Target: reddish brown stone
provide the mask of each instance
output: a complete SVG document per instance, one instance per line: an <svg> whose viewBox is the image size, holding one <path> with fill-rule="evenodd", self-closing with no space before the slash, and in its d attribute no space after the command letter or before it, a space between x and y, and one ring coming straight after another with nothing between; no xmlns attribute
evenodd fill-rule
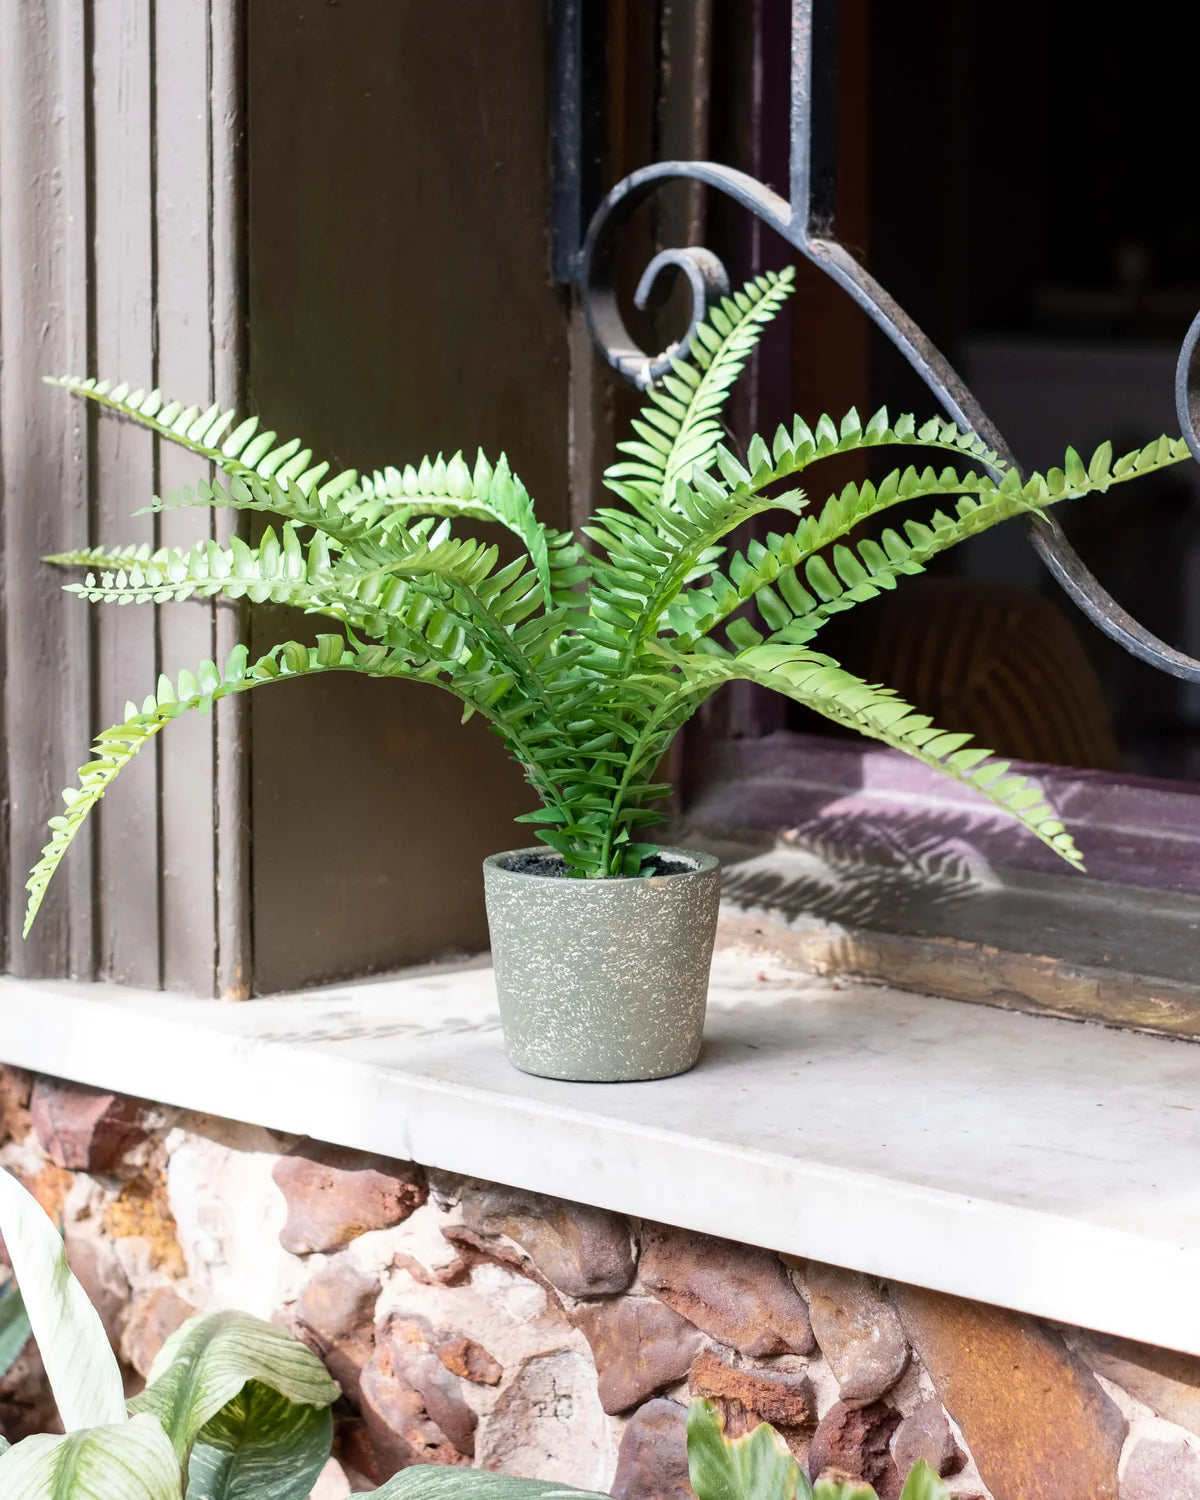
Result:
<svg viewBox="0 0 1200 1500"><path fill-rule="evenodd" d="M498 1385L503 1375L503 1367L482 1345L464 1336L447 1338L437 1344L435 1352L445 1367L454 1374L473 1383L491 1386Z"/></svg>
<svg viewBox="0 0 1200 1500"><path fill-rule="evenodd" d="M601 1209L511 1188L470 1186L462 1191L463 1223L467 1229L487 1240L503 1235L520 1246L538 1270L557 1290L569 1296L583 1298L622 1292L632 1283L635 1267L630 1230L624 1217Z"/></svg>
<svg viewBox="0 0 1200 1500"><path fill-rule="evenodd" d="M147 1377L152 1364L167 1338L197 1311L168 1287L160 1287L138 1295L130 1305L121 1345L121 1352L124 1359L143 1379Z"/></svg>
<svg viewBox="0 0 1200 1500"><path fill-rule="evenodd" d="M803 1373L741 1368L711 1349L705 1349L692 1366L690 1385L691 1395L717 1401L725 1410L727 1434L734 1436L749 1430L763 1421L781 1429L800 1429L811 1427L816 1419L816 1407L811 1382Z"/></svg>
<svg viewBox="0 0 1200 1500"><path fill-rule="evenodd" d="M776 1254L732 1242L659 1225L645 1225L639 1273L642 1281L658 1298L725 1345L751 1356L814 1352L816 1347L806 1306Z"/></svg>
<svg viewBox="0 0 1200 1500"><path fill-rule="evenodd" d="M809 1474L814 1481L830 1470L874 1486L880 1500L898 1500L902 1482L890 1452L890 1441L900 1421L900 1412L882 1403L853 1407L838 1401L819 1423L809 1449Z"/></svg>
<svg viewBox="0 0 1200 1500"><path fill-rule="evenodd" d="M897 1283L891 1293L912 1347L924 1365L941 1400L958 1425L983 1482L997 1500L1030 1500L1044 1496L1065 1500L1118 1500L1118 1464L1127 1428L1123 1416L1093 1378L1048 1330L1026 1316Z"/></svg>
<svg viewBox="0 0 1200 1500"><path fill-rule="evenodd" d="M446 1281L440 1276L433 1278L450 1286L468 1278L472 1267L481 1264L492 1264L518 1271L537 1280L555 1296L549 1282L537 1272L528 1256L517 1246L501 1239L490 1240L460 1224L453 1224L442 1227L441 1233L456 1250L458 1259L454 1266L446 1268Z"/></svg>
<svg viewBox="0 0 1200 1500"><path fill-rule="evenodd" d="M15 1444L28 1436L49 1431L61 1431L56 1405L35 1343L31 1338L0 1380L0 1436Z"/></svg>
<svg viewBox="0 0 1200 1500"><path fill-rule="evenodd" d="M288 1218L279 1240L285 1250L297 1255L340 1250L364 1232L391 1227L404 1221L426 1201L427 1190L423 1168L411 1162L398 1162L305 1138L275 1165L273 1176L288 1204Z"/></svg>
<svg viewBox="0 0 1200 1500"><path fill-rule="evenodd" d="M393 1315L377 1328L374 1354L362 1373L360 1384L361 1405L380 1472L385 1476L413 1463L460 1463L473 1454L477 1416L462 1398L460 1386L431 1349L432 1331L424 1319Z"/></svg>
<svg viewBox="0 0 1200 1500"><path fill-rule="evenodd" d="M130 1287L112 1242L105 1237L82 1232L78 1225L69 1225L64 1235L64 1248L69 1267L99 1314L113 1349L119 1348L129 1308Z"/></svg>
<svg viewBox="0 0 1200 1500"><path fill-rule="evenodd" d="M101 1172L116 1168L130 1149L146 1140L143 1102L85 1086L39 1076L32 1089L29 1112L38 1141L52 1162L65 1169Z"/></svg>
<svg viewBox="0 0 1200 1500"><path fill-rule="evenodd" d="M873 1277L813 1262L805 1267L809 1310L814 1336L838 1382L840 1399L849 1405L875 1402L895 1385L909 1363L909 1346L898 1317Z"/></svg>
<svg viewBox="0 0 1200 1500"><path fill-rule="evenodd" d="M418 1284L427 1285L459 1286L468 1279L474 1257L464 1258L458 1246L454 1260L431 1269L406 1252L398 1251L393 1257L393 1267L406 1271ZM441 1232L449 1238L449 1230L445 1228Z"/></svg>
<svg viewBox="0 0 1200 1500"><path fill-rule="evenodd" d="M696 1327L665 1304L653 1298L632 1296L578 1305L570 1314L572 1322L584 1332L592 1351L598 1377L598 1392L603 1410L611 1415L623 1412L685 1378L704 1337Z"/></svg>
<svg viewBox="0 0 1200 1500"><path fill-rule="evenodd" d="M1200 1358L1116 1337L1088 1334L1077 1335L1075 1341L1083 1359L1090 1369L1110 1380L1150 1407L1160 1416L1200 1436Z"/></svg>
<svg viewBox="0 0 1200 1500"><path fill-rule="evenodd" d="M397 1470L395 1465L386 1471L374 1448L368 1427L364 1420L343 1418L336 1422L333 1452L341 1464L355 1495L362 1489L380 1485Z"/></svg>
<svg viewBox="0 0 1200 1500"><path fill-rule="evenodd" d="M357 1405L359 1399L361 1375L374 1350L374 1317L379 1288L377 1281L362 1274L343 1257L337 1257L326 1265L307 1283L296 1304L297 1333L318 1354L349 1399Z"/></svg>
<svg viewBox="0 0 1200 1500"><path fill-rule="evenodd" d="M9 1066L0 1066L0 1145L13 1141L22 1141L31 1127L29 1108L34 1076L25 1070Z"/></svg>
<svg viewBox="0 0 1200 1500"><path fill-rule="evenodd" d="M1134 1446L1127 1461L1120 1489L1121 1500L1200 1500L1200 1457L1182 1440L1166 1441L1143 1439Z"/></svg>
<svg viewBox="0 0 1200 1500"><path fill-rule="evenodd" d="M621 1442L616 1473L612 1491L613 1500L696 1500L690 1483L686 1439L687 1409L673 1401L660 1398L651 1401L637 1411L626 1426Z"/></svg>
<svg viewBox="0 0 1200 1500"><path fill-rule="evenodd" d="M901 1421L891 1448L900 1474L905 1475L918 1461L923 1460L934 1468L939 1475L945 1477L958 1472L965 1464L965 1457L955 1440L950 1422L939 1400L931 1399L922 1402Z"/></svg>

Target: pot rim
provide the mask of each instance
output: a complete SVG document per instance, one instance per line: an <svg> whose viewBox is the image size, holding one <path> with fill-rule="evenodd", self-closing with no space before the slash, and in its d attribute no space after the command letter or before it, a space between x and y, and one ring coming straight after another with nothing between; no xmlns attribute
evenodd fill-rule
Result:
<svg viewBox="0 0 1200 1500"><path fill-rule="evenodd" d="M690 879L718 871L720 864L719 858L711 854L678 846L657 846L658 852L694 861L694 867L664 875L598 877L593 879L568 881L569 886L580 891L599 886L619 883L652 882L659 884ZM491 870L505 877L520 881L536 881L560 885L564 878L559 875L545 875L508 868L503 862L522 855L533 854L541 857L562 858L546 845L541 844L494 853L483 860L484 871Z"/></svg>

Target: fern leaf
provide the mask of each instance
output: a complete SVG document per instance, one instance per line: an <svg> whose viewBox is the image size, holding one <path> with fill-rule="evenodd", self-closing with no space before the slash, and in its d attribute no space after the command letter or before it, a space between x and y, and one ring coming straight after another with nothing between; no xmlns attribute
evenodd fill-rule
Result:
<svg viewBox="0 0 1200 1500"><path fill-rule="evenodd" d="M953 468L894 471L877 485L852 483L828 500L818 515L804 517L793 534L772 535L728 560L729 581L717 573L705 587L687 593L663 622L683 639L684 650L712 631L748 600L755 600L771 633L767 640L802 645L828 617L893 588L899 576L921 572L931 557L1005 520L1092 492L1191 457L1183 440L1166 440L1112 463L1110 445L1099 448L1087 472L1075 465L1073 481L1059 468L1021 481L1013 470L998 485L989 475L958 474ZM952 515L939 509L924 522L910 520L850 547L840 541L864 522L903 502L958 495ZM740 624L732 641L736 650L750 644ZM819 553L830 548L828 560Z"/></svg>
<svg viewBox="0 0 1200 1500"><path fill-rule="evenodd" d="M604 671L626 674L638 652L691 577L701 557L711 557L713 545L748 518L771 508L801 509L806 502L801 491L767 498L741 483L730 489L705 475L697 474L695 488L680 483L671 511L655 510L643 501L632 514L603 507L596 513L601 523L584 531L604 548L607 558L593 560L592 600L588 618L579 629L593 644L592 664Z"/></svg>
<svg viewBox="0 0 1200 1500"><path fill-rule="evenodd" d="M969 735L944 733L890 690L868 684L842 668L831 657L790 645L762 645L725 659L696 656L678 658L687 677L696 688L736 679L748 680L784 694L841 725L898 749L975 791L1012 816L1065 861L1082 871L1082 856L1037 781L1009 772L1009 762L995 759L991 752L971 745Z"/></svg>
<svg viewBox="0 0 1200 1500"><path fill-rule="evenodd" d="M352 671L370 676L426 681L450 690L472 710L491 719L515 745L522 746L522 705L509 710L504 703L513 686L513 678L487 665L466 664L449 673L445 662L414 663L403 649L391 649L386 645L353 646L339 635L319 635L315 647L288 640L249 664L245 646L236 646L222 670L209 661L201 664L196 673L182 672L174 683L164 674L140 710L129 703L125 720L102 731L95 740L92 757L79 771L79 784L63 791L64 812L49 819L50 838L25 884L29 894L23 932L28 935L54 873L86 819L123 768L172 720L192 710L204 713L223 698L264 684L331 671ZM539 794L552 803L558 792L551 782L534 775Z"/></svg>
<svg viewBox="0 0 1200 1500"><path fill-rule="evenodd" d="M629 457L606 470L605 483L625 500L632 494L659 506L673 503L679 480L688 481L694 469L709 469L724 433L720 418L728 394L767 324L773 319L791 291L795 273L790 266L780 273L767 272L711 309L691 345L688 361L673 360L672 372L648 392L648 402L633 425L640 438L617 445Z"/></svg>
<svg viewBox="0 0 1200 1500"><path fill-rule="evenodd" d="M393 524L407 525L416 516L433 516L495 522L504 526L520 539L536 569L547 609L558 603L577 604L572 587L586 576L581 549L569 532L549 530L537 519L529 492L510 467L504 454L493 467L480 450L472 470L458 452L448 462L440 455L400 469L392 467L365 477L342 496L342 508L349 516L380 516L384 530Z"/></svg>
<svg viewBox="0 0 1200 1500"><path fill-rule="evenodd" d="M229 431L235 420L234 410L221 410L216 403L203 410L165 399L160 391L132 390L124 383L113 386L110 382L74 376L46 377L46 382L92 402L125 419L138 423L161 437L203 458L231 477L256 477L263 480L275 479L284 490L294 484L305 495L317 488L347 487L358 475L348 470L327 481L330 465L326 462L312 463L312 450L302 447L299 438L277 444L275 432L259 431L258 418L247 419Z"/></svg>

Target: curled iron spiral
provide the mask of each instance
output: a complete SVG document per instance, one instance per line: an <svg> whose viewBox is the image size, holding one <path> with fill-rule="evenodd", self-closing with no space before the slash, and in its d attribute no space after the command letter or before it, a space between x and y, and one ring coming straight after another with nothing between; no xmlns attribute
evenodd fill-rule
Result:
<svg viewBox="0 0 1200 1500"><path fill-rule="evenodd" d="M889 294L840 243L814 232L806 176L793 183L793 204L741 171L709 162L669 161L636 170L615 186L595 211L580 255L578 285L591 336L608 361L624 378L643 389L668 369L672 356L687 346L711 299L728 291L729 280L718 257L698 246L660 251L649 264L639 284L635 301L643 307L657 278L671 267L682 270L691 288L692 306L687 334L671 348L657 355L641 349L628 331L619 307L613 278L620 231L636 209L666 182L686 178L720 191L761 219L848 293L900 351L954 421L979 433L1005 460L1017 466L1010 449L956 370ZM1030 519L1031 542L1056 581L1088 618L1129 653L1178 678L1200 682L1200 661L1167 644L1129 615L1086 567L1054 518L1041 513ZM1175 399L1181 430L1193 457L1200 463L1200 318L1198 314L1183 343L1176 368Z"/></svg>

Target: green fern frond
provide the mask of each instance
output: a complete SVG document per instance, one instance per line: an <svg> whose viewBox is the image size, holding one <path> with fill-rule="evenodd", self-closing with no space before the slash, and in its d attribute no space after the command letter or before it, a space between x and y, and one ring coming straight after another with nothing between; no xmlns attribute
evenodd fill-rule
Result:
<svg viewBox="0 0 1200 1500"><path fill-rule="evenodd" d="M732 556L725 573L714 573L705 586L679 598L663 623L689 644L708 634L744 603L752 599L771 633L767 640L799 644L811 638L826 618L895 587L897 577L919 573L933 556L1005 520L1110 487L1191 457L1184 440L1164 437L1113 462L1110 444L1100 446L1087 468L1072 448L1062 466L1023 481L1010 469L998 485L989 475L959 474L952 468L894 471L878 485L850 483L816 515L804 517L794 532L783 536L775 533ZM940 509L923 521L910 519L852 547L841 542L853 529L899 503L958 494L953 516ZM764 637L744 618L728 626L729 641L736 651L761 643Z"/></svg>
<svg viewBox="0 0 1200 1500"><path fill-rule="evenodd" d="M27 881L28 901L23 930L27 937L53 875L87 817L120 772L170 721L190 709L205 712L220 699L266 682L341 667L349 650L339 637L322 636L314 648L286 642L250 666L245 646L236 646L222 670L210 661L202 663L195 675L183 671L175 684L166 676L160 677L156 692L147 698L139 711L134 703L127 704L125 720L100 732L94 744L92 758L79 770L79 785L63 791L64 812L48 820L51 836Z"/></svg>
<svg viewBox="0 0 1200 1500"><path fill-rule="evenodd" d="M348 515L379 518L385 531L393 522L405 525L420 515L495 522L504 526L521 540L538 574L547 608L580 603L573 589L588 576L581 549L569 532L550 530L537 520L528 490L511 470L504 454L493 467L480 450L472 470L459 452L447 461L440 455L403 468L390 468L365 476L342 496L342 508Z"/></svg>
<svg viewBox="0 0 1200 1500"><path fill-rule="evenodd" d="M1010 772L1010 762L995 758L992 751L971 745L971 735L943 732L889 689L871 685L847 672L832 658L800 647L762 644L723 660L700 655L680 660L685 674L696 688L740 678L780 692L838 724L898 749L983 796L1023 825L1054 852L1080 871L1084 868L1082 856L1037 781Z"/></svg>
<svg viewBox="0 0 1200 1500"><path fill-rule="evenodd" d="M616 445L628 458L607 469L604 483L622 499L670 506L680 480L688 482L694 470L709 470L724 432L719 418L731 389L767 325L773 319L793 288L794 270L790 267L779 273L767 272L711 308L692 340L689 358L672 360L671 371L647 391L648 401L632 424L637 438Z"/></svg>
<svg viewBox="0 0 1200 1500"><path fill-rule="evenodd" d="M714 545L744 521L773 507L800 511L806 503L802 490L767 498L749 489L748 476L726 448L718 447L717 461L730 483L722 483L697 470L692 487L679 481L672 509L662 511L641 500L629 513L603 507L596 512L600 524L583 528L586 534L604 548L605 559L593 558L593 587L588 619L579 628L595 649L589 661L601 670L624 675L661 618L693 575L702 557L707 572Z"/></svg>
<svg viewBox="0 0 1200 1500"><path fill-rule="evenodd" d="M86 819L123 768L174 719L189 711L204 713L223 698L261 685L331 671L351 671L372 677L426 681L445 688L463 701L470 713L481 712L517 743L522 743L521 725L529 707L524 703L508 709L504 703L514 686L513 678L485 663L437 661L415 664L403 649L391 649L385 644L354 646L338 635L319 635L315 647L288 640L249 664L246 646L236 646L222 670L210 661L202 662L196 673L181 672L175 682L165 675L140 707L128 702L124 720L102 731L95 740L92 758L80 769L78 786L63 791L64 812L48 820L51 836L25 884L29 895L23 930L28 935L54 873ZM554 805L558 790L536 771L531 780L548 805Z"/></svg>
<svg viewBox="0 0 1200 1500"><path fill-rule="evenodd" d="M148 428L162 438L184 448L211 463L231 477L255 476L263 480L273 479L284 489L294 484L306 495L322 483L331 468L328 462L311 463L313 450L303 447L299 438L277 444L275 431L259 431L259 419L253 416L234 425L237 416L233 409L222 410L216 402L204 409L165 398L160 390L130 389L128 382L118 384L75 376L45 377L45 382L98 404L114 414ZM344 471L323 486L345 487L357 479L356 471Z"/></svg>

